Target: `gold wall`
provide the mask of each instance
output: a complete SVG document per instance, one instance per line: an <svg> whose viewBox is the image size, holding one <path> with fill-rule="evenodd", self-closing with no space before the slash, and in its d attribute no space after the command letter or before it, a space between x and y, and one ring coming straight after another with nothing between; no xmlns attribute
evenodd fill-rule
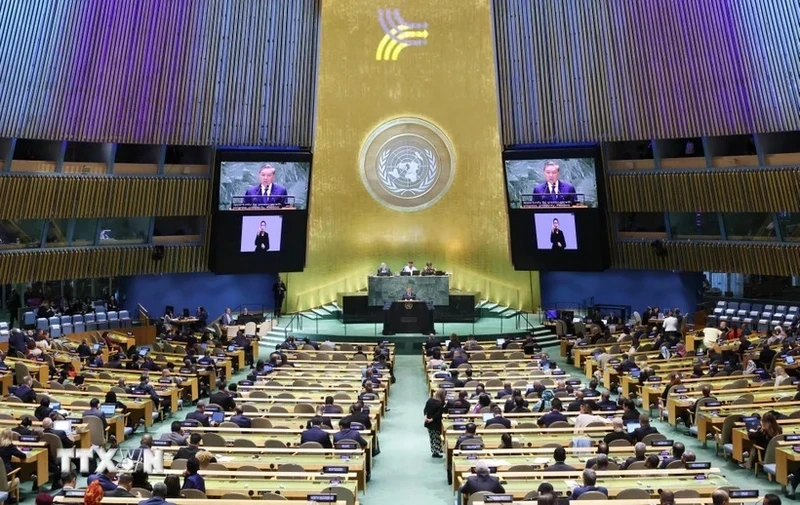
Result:
<svg viewBox="0 0 800 505"><path fill-rule="evenodd" d="M340 0L322 3L322 12L314 172L311 193L307 264L305 272L289 275L290 310L299 310L336 300L337 293L365 289L368 274L385 260L396 272L406 260L429 261L453 274L451 288L480 292L483 298L528 309L539 305L538 273L515 272L511 264L498 123L498 107L490 6L488 0L466 0L438 3L427 0L399 0L392 4L407 22L427 23L427 45L403 49L396 61L376 61L376 48L384 35L377 14L378 6L372 0ZM403 116L420 118L436 125L451 141L454 149L455 174L452 186L437 204L416 212L400 212L383 206L370 196L359 176L359 154L369 134L384 122Z"/></svg>

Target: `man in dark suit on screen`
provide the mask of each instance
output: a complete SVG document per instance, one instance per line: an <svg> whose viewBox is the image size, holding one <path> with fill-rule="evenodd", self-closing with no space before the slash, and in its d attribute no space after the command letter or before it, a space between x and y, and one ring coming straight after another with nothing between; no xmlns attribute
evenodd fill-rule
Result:
<svg viewBox="0 0 800 505"><path fill-rule="evenodd" d="M559 180L560 171L559 166L555 161L547 161L544 166L544 172L545 182L534 187L533 194L538 196L534 196L534 201L541 202L569 202L574 203L576 200L575 187L569 183Z"/></svg>
<svg viewBox="0 0 800 505"><path fill-rule="evenodd" d="M417 300L416 294L412 291L412 287L408 286L403 294L401 298L401 300L406 301L406 300L410 301Z"/></svg>
<svg viewBox="0 0 800 505"><path fill-rule="evenodd" d="M564 250L566 247L566 242L564 234L562 230L560 230L559 225L558 219L553 219L553 220L550 238L552 250Z"/></svg>
<svg viewBox="0 0 800 505"><path fill-rule="evenodd" d="M244 204L285 206L287 203L287 190L279 184L273 182L275 177L275 168L268 164L261 167L259 174L260 184L248 188L245 193Z"/></svg>
<svg viewBox="0 0 800 505"><path fill-rule="evenodd" d="M261 220L259 230L255 238L254 245L255 243L255 252L261 253L265 253L269 251L269 235L266 229L266 222Z"/></svg>

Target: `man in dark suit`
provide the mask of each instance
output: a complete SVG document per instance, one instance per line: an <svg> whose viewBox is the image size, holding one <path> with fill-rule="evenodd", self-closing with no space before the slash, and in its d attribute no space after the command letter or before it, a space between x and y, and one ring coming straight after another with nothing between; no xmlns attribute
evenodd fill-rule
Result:
<svg viewBox="0 0 800 505"><path fill-rule="evenodd" d="M282 186L274 182L275 174L275 168L267 164L262 167L259 171L259 176L260 184L248 188L245 193L246 198L243 199L243 203L247 204L264 205L271 205L286 206L287 199L284 197L288 195L287 190Z"/></svg>
<svg viewBox="0 0 800 505"><path fill-rule="evenodd" d="M196 457L196 455L200 450L199 444L201 443L202 437L199 433L192 433L189 439L189 445L180 448L175 455L174 459L188 459Z"/></svg>
<svg viewBox="0 0 800 505"><path fill-rule="evenodd" d="M575 468L565 463L566 457L566 450L560 446L554 449L553 458L555 463L546 467L544 471L574 471Z"/></svg>
<svg viewBox="0 0 800 505"><path fill-rule="evenodd" d="M122 473L118 478L118 483L116 488L112 491L104 496L108 497L117 498L131 498L135 496L130 492L133 486L133 476L129 473Z"/></svg>
<svg viewBox="0 0 800 505"><path fill-rule="evenodd" d="M597 454L600 455L602 454L607 456L609 452L608 444L604 442L600 442L597 447ZM587 460L585 467L587 469L591 469L598 461L598 457L594 457Z"/></svg>
<svg viewBox="0 0 800 505"><path fill-rule="evenodd" d="M552 227L550 236L551 246L551 250L562 250L566 249L566 241L565 236L563 232L559 227L559 223L558 219L553 219Z"/></svg>
<svg viewBox="0 0 800 505"><path fill-rule="evenodd" d="M240 406L235 406L235 414L229 420L242 428L251 428L252 424L251 419L245 416L243 412L243 408Z"/></svg>
<svg viewBox="0 0 800 505"><path fill-rule="evenodd" d="M20 329L13 328L11 331L9 339L9 352L13 355L17 352L24 354L27 348L27 338L24 332Z"/></svg>
<svg viewBox="0 0 800 505"><path fill-rule="evenodd" d="M210 427L210 416L205 413L205 401L200 400L202 401L198 401L196 410L186 415L186 420L195 420L199 422L202 426L206 427Z"/></svg>
<svg viewBox="0 0 800 505"><path fill-rule="evenodd" d="M364 406L362 402L357 402L350 407L350 415L344 417L343 420L347 420L351 423L358 423L370 430L372 426L371 420L368 413L364 413Z"/></svg>
<svg viewBox="0 0 800 505"><path fill-rule="evenodd" d="M32 378L29 376L25 376L22 380L21 384L15 388L12 388L10 392L21 400L25 403L34 403L36 398L36 394L32 386Z"/></svg>
<svg viewBox="0 0 800 505"><path fill-rule="evenodd" d="M455 449L459 449L461 445L465 440L476 439L482 441L481 437L476 435L477 426L473 423L468 423L465 427L465 433L459 436L456 441Z"/></svg>
<svg viewBox="0 0 800 505"><path fill-rule="evenodd" d="M496 399L500 399L506 396L510 396L513 395L514 391L510 382L505 382L503 388L499 391L498 392L496 396Z"/></svg>
<svg viewBox="0 0 800 505"><path fill-rule="evenodd" d="M685 445L680 442L674 442L672 449L672 456L669 457L663 460L658 468L666 469L668 465L674 461L680 461L685 451Z"/></svg>
<svg viewBox="0 0 800 505"><path fill-rule="evenodd" d="M408 286L402 296L401 295L401 300L408 301L418 300L416 295L413 291L411 286Z"/></svg>
<svg viewBox="0 0 800 505"><path fill-rule="evenodd" d="M170 432L161 435L161 440L168 440L173 444L179 446L186 446L187 442L186 438L182 433L181 421L173 421L171 424Z"/></svg>
<svg viewBox="0 0 800 505"><path fill-rule="evenodd" d="M567 417L561 412L562 408L562 401L558 398L554 398L551 403L551 410L549 413L542 415L536 423L540 426L549 427L553 423L557 421L567 421Z"/></svg>
<svg viewBox="0 0 800 505"><path fill-rule="evenodd" d="M236 404L234 400L231 396L224 383L220 385L220 389L212 394L209 399L210 403L216 404L220 406L223 411L227 412L234 411L236 407Z"/></svg>
<svg viewBox="0 0 800 505"><path fill-rule="evenodd" d="M647 446L643 443L639 442L634 445L634 456L627 458L625 462L621 465L621 469L625 469L634 462L639 461L644 461L646 456L646 452Z"/></svg>
<svg viewBox="0 0 800 505"><path fill-rule="evenodd" d="M491 418L486 421L485 426L487 427L492 424L499 424L503 425L507 429L511 428L511 423L509 419L503 417L501 408L498 406L494 406L492 409L492 413L494 417Z"/></svg>
<svg viewBox="0 0 800 505"><path fill-rule="evenodd" d="M505 490L497 478L491 476L489 468L485 461L478 461L475 466L475 475L469 477L459 490L463 495L468 496L476 492L487 491L491 493L505 493Z"/></svg>
<svg viewBox="0 0 800 505"><path fill-rule="evenodd" d="M82 413L83 416L94 416L100 418L103 425L104 431L107 427L107 420L105 415L99 408L100 404L99 399L93 397L90 401L90 408Z"/></svg>
<svg viewBox="0 0 800 505"><path fill-rule="evenodd" d="M641 442L647 435L651 434L658 433L658 430L654 427L650 426L650 422L648 414L640 414L639 421L640 427L634 430L632 434L634 439L638 442Z"/></svg>
<svg viewBox="0 0 800 505"><path fill-rule="evenodd" d="M614 401L610 400L610 391L603 391L600 397L600 401L596 403L597 407L601 410L605 408L612 408L612 407L616 409L617 403Z"/></svg>
<svg viewBox="0 0 800 505"><path fill-rule="evenodd" d="M636 421L640 418L640 413L636 407L635 401L631 400L626 400L623 404L623 413L622 417L623 421Z"/></svg>
<svg viewBox="0 0 800 505"><path fill-rule="evenodd" d="M559 166L555 161L547 161L544 166L544 172L545 182L534 186L533 195L542 195L534 198L535 201L548 202L575 202L576 198L574 186L566 182L559 180L560 171Z"/></svg>
<svg viewBox="0 0 800 505"><path fill-rule="evenodd" d="M463 388L465 383L459 379L459 373L457 369L452 369L454 370L450 370L450 377L446 378L443 382L446 382L452 384L454 388Z"/></svg>
<svg viewBox="0 0 800 505"><path fill-rule="evenodd" d="M316 442L322 445L323 448L332 448L333 446L329 434L324 431L321 427L320 421L316 418L312 418L312 424L311 428L304 431L301 435L301 444L307 442Z"/></svg>
<svg viewBox="0 0 800 505"><path fill-rule="evenodd" d="M632 442L630 435L626 432L625 426L622 419L617 417L612 420L613 431L605 435L603 440L606 444L610 444L613 440L622 439L628 441L629 443Z"/></svg>
<svg viewBox="0 0 800 505"><path fill-rule="evenodd" d="M583 402L584 395L582 391L575 391L575 400L571 402L568 406L567 410L571 412L575 412L580 411L581 406Z"/></svg>
<svg viewBox="0 0 800 505"><path fill-rule="evenodd" d="M361 435L359 431L351 428L351 423L343 418L339 423L340 431L334 434L334 442L338 442L344 440L351 440L357 442L361 448L366 448L368 444L366 440Z"/></svg>
<svg viewBox="0 0 800 505"><path fill-rule="evenodd" d="M272 288L274 296L274 316L276 319L280 317L282 308L286 293L287 289L286 285L278 275L276 282L274 283Z"/></svg>
<svg viewBox="0 0 800 505"><path fill-rule="evenodd" d="M74 447L74 443L64 431L60 430L53 429L53 420L50 418L44 418L42 421L43 432L55 435L60 439L63 447L67 449Z"/></svg>

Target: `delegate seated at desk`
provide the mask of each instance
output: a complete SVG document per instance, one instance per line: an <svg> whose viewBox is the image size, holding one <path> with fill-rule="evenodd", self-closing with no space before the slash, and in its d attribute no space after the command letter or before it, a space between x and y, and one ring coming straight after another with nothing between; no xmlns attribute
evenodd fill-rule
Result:
<svg viewBox="0 0 800 505"><path fill-rule="evenodd" d="M403 275L414 275L415 272L418 272L418 269L414 266L414 262L413 260L409 260L407 264L401 269L400 274Z"/></svg>
<svg viewBox="0 0 800 505"><path fill-rule="evenodd" d="M412 291L412 287L408 286L410 287L407 287L401 298L401 300L406 301L412 301L417 300L416 294Z"/></svg>
<svg viewBox="0 0 800 505"><path fill-rule="evenodd" d="M421 273L422 276L434 275L436 274L436 270L432 264L432 262L427 262Z"/></svg>
<svg viewBox="0 0 800 505"><path fill-rule="evenodd" d="M392 276L392 272L390 268L388 267L386 263L381 263L376 273L377 276Z"/></svg>

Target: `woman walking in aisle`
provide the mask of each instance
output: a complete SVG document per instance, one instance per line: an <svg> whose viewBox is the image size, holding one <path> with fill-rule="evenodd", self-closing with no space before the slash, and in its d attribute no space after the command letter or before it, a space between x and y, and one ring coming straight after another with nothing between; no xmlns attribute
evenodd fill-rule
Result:
<svg viewBox="0 0 800 505"><path fill-rule="evenodd" d="M439 389L426 403L424 410L424 414L425 418L424 425L428 431L430 442L430 447L433 458L443 458L441 433L443 428L442 422L442 418L446 405L446 389Z"/></svg>

